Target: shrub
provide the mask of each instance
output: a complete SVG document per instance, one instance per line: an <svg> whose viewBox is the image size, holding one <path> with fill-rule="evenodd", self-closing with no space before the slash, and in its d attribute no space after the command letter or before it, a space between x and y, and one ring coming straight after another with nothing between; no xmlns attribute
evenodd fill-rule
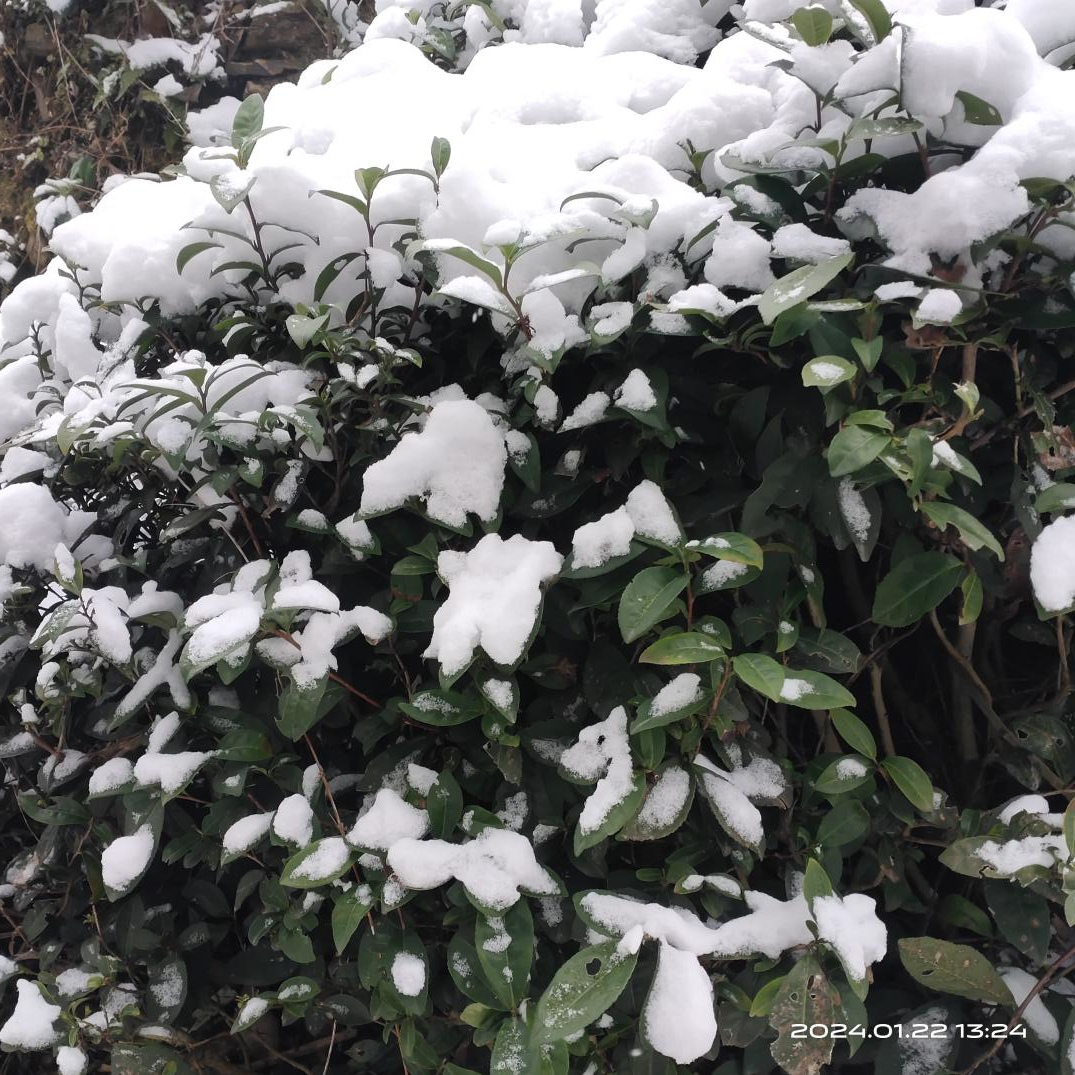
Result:
<svg viewBox="0 0 1075 1075"><path fill-rule="evenodd" d="M64 1075L106 1063L123 1072L345 1071L522 1073L879 1070L1071 1071L1074 897L1069 647L1075 586L1070 378L1072 165L1065 43L1019 7L895 21L879 0L811 7L747 0L740 24L672 6L638 14L655 56L618 55L607 7L584 47L536 47L523 22L451 73L400 41L376 40L238 108L228 146L190 150L173 176L124 182L53 236L54 261L0 308L2 677L8 1005L0 1034L17 1070L38 1071L51 1049Z"/></svg>

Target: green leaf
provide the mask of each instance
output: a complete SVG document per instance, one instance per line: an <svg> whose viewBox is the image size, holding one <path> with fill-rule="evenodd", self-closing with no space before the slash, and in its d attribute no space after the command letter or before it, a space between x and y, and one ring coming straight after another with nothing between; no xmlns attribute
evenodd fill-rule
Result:
<svg viewBox="0 0 1075 1075"><path fill-rule="evenodd" d="M533 1039L539 1043L563 1040L583 1030L602 1015L617 999L629 981L637 963L637 953L621 951L617 940L611 940L581 950L560 967L538 1001L534 1023Z"/></svg>
<svg viewBox="0 0 1075 1075"><path fill-rule="evenodd" d="M835 680L822 673L810 670L794 671L785 668L785 675L778 700L803 709L829 709L856 705L856 699L850 692Z"/></svg>
<svg viewBox="0 0 1075 1075"><path fill-rule="evenodd" d="M709 703L709 694L699 686L691 700L682 705L671 709L663 708L655 712L653 708L654 699L648 699L639 706L635 717L630 726L630 734L635 735L645 731L675 723L697 712Z"/></svg>
<svg viewBox="0 0 1075 1075"><path fill-rule="evenodd" d="M791 20L796 30L805 43L810 46L817 46L826 43L832 34L833 26L833 20L827 11L818 7L805 7L799 9L792 15Z"/></svg>
<svg viewBox="0 0 1075 1075"><path fill-rule="evenodd" d="M967 511L953 504L940 501L927 501L922 503L920 510L936 525L942 530L950 525L957 529L965 545L974 551L985 547L1002 561L1005 559L1003 548L988 528Z"/></svg>
<svg viewBox="0 0 1075 1075"><path fill-rule="evenodd" d="M873 772L873 768L867 759L858 755L852 755L832 761L813 782L814 789L827 796L842 794L854 790L869 780Z"/></svg>
<svg viewBox="0 0 1075 1075"><path fill-rule="evenodd" d="M818 829L817 844L822 848L841 847L854 843L868 832L870 827L870 816L863 804L855 799L842 799L823 817Z"/></svg>
<svg viewBox="0 0 1075 1075"><path fill-rule="evenodd" d="M181 249L176 259L176 272L181 274L189 262L199 254L211 249L222 249L221 244L210 241L199 241L188 244Z"/></svg>
<svg viewBox="0 0 1075 1075"><path fill-rule="evenodd" d="M324 714L322 707L329 681L327 674L308 687L301 688L291 681L280 696L277 723L281 732L294 742L314 727Z"/></svg>
<svg viewBox="0 0 1075 1075"><path fill-rule="evenodd" d="M513 1017L504 1021L501 1025L493 1046L488 1075L543 1075L540 1054L535 1042L535 1035L522 1018Z"/></svg>
<svg viewBox="0 0 1075 1075"><path fill-rule="evenodd" d="M970 124L988 126L999 126L1003 124L1004 120L998 109L987 101L967 91L957 91L956 97L964 107L964 120Z"/></svg>
<svg viewBox="0 0 1075 1075"><path fill-rule="evenodd" d="M697 541L689 541L686 547L690 550L716 559L740 563L760 570L764 563L763 550L755 541L746 535L736 532L726 532L713 535Z"/></svg>
<svg viewBox="0 0 1075 1075"><path fill-rule="evenodd" d="M341 837L326 837L314 842L288 859L280 878L280 883L286 887L309 889L329 884L347 872L357 857L357 852L350 848Z"/></svg>
<svg viewBox="0 0 1075 1075"><path fill-rule="evenodd" d="M807 387L818 387L824 390L828 390L842 383L853 379L857 372L855 365L839 356L829 355L812 359L804 365L801 375L803 385Z"/></svg>
<svg viewBox="0 0 1075 1075"><path fill-rule="evenodd" d="M625 792L622 798L612 806L603 821L595 829L587 830L580 824L576 824L573 845L575 854L578 855L609 837L614 835L637 814L642 804L646 789L646 782L644 774L637 770L632 773L630 786Z"/></svg>
<svg viewBox="0 0 1075 1075"><path fill-rule="evenodd" d="M660 810L658 822L643 817L645 810L644 803L637 814L623 827L617 838L621 840L644 841L660 839L676 831L686 819L694 798L694 782L689 772L676 762L666 762L658 772L656 782L646 791L646 799L653 793L661 796L661 806L668 808ZM677 809L672 809L670 817L667 812L676 801L672 794L676 787L685 784L686 790Z"/></svg>
<svg viewBox="0 0 1075 1075"><path fill-rule="evenodd" d="M1040 514L1056 514L1065 512L1075 508L1075 484L1067 482L1058 482L1048 487L1036 496L1034 503L1034 510Z"/></svg>
<svg viewBox="0 0 1075 1075"><path fill-rule="evenodd" d="M447 951L447 960L449 972L456 986L463 995L476 1003L495 1010L501 1009L502 1005L485 976L475 948L462 936L461 932L457 932L449 943Z"/></svg>
<svg viewBox="0 0 1075 1075"><path fill-rule="evenodd" d="M435 727L448 727L464 723L480 715L481 709L474 701L459 693L437 689L431 689L415 695L411 703L399 702L399 709L413 719L421 723Z"/></svg>
<svg viewBox="0 0 1075 1075"><path fill-rule="evenodd" d="M935 551L929 551L904 558L878 585L872 611L872 619L880 625L892 627L909 627L939 605L957 585L962 571L962 564L950 555Z"/></svg>
<svg viewBox="0 0 1075 1075"><path fill-rule="evenodd" d="M848 253L824 260L816 265L805 266L795 270L773 283L761 297L758 303L758 309L765 324L771 324L780 313L808 299L821 290L853 262L853 255Z"/></svg>
<svg viewBox="0 0 1075 1075"><path fill-rule="evenodd" d="M770 1049L773 1058L789 1075L817 1075L830 1060L835 1043L833 1035L799 1036L795 1031L795 1026L829 1026L839 1019L839 995L826 977L814 954L807 953L799 958L783 980L773 1000L769 1023L778 1033Z"/></svg>
<svg viewBox="0 0 1075 1075"><path fill-rule="evenodd" d="M979 576L973 569L969 569L961 585L962 603L959 616L959 624L962 626L976 621L981 613L984 599L984 590Z"/></svg>
<svg viewBox="0 0 1075 1075"><path fill-rule="evenodd" d="M408 256L423 252L432 252L439 256L452 256L477 269L490 279L497 288L501 288L503 284L503 276L499 266L464 244L437 240L426 240L413 244L408 251Z"/></svg>
<svg viewBox="0 0 1075 1075"><path fill-rule="evenodd" d="M1011 1008L1015 1006L1010 990L988 960L973 948L929 937L902 938L898 943L900 958L909 974L931 992L942 992Z"/></svg>
<svg viewBox="0 0 1075 1075"><path fill-rule="evenodd" d="M845 425L833 438L828 447L826 455L830 473L834 478L851 474L862 469L871 463L889 446L891 439L887 434L870 428L858 425Z"/></svg>
<svg viewBox="0 0 1075 1075"><path fill-rule="evenodd" d="M807 860L803 881L803 895L810 907L816 899L833 895L834 890L830 879L824 869L816 859L811 858Z"/></svg>
<svg viewBox="0 0 1075 1075"><path fill-rule="evenodd" d="M521 898L500 917L478 916L475 925L475 950L488 982L503 1005L510 1010L516 1010L528 993L531 966L534 952L534 925L528 902Z"/></svg>
<svg viewBox="0 0 1075 1075"><path fill-rule="evenodd" d="M355 885L335 900L331 916L331 926L336 955L342 955L349 942L371 908L373 903L373 895L368 886Z"/></svg>
<svg viewBox="0 0 1075 1075"><path fill-rule="evenodd" d="M984 885L986 901L1002 935L1038 966L1045 964L1052 936L1049 904L1043 896L1005 880L985 880Z"/></svg>
<svg viewBox="0 0 1075 1075"><path fill-rule="evenodd" d="M895 756L884 759L881 765L896 786L911 803L921 812L929 814L934 811L934 791L929 777L917 763L906 757Z"/></svg>
<svg viewBox="0 0 1075 1075"><path fill-rule="evenodd" d="M639 572L626 587L620 602L618 612L618 623L624 642L630 643L638 639L659 622L667 613L673 602L686 587L688 579L683 572L666 567L651 567Z"/></svg>
<svg viewBox="0 0 1075 1075"><path fill-rule="evenodd" d="M877 754L877 748L875 738L869 729L860 718L844 709L835 709L830 713L835 731L854 751L876 762Z"/></svg>
<svg viewBox="0 0 1075 1075"><path fill-rule="evenodd" d="M430 155L435 174L439 177L444 173L450 160L451 148L449 141L443 137L435 136L432 141L430 149Z"/></svg>
<svg viewBox="0 0 1075 1075"><path fill-rule="evenodd" d="M445 771L439 774L426 796L426 809L428 813L433 834L440 839L447 839L455 828L463 814L463 795L458 783L451 773Z"/></svg>
<svg viewBox="0 0 1075 1075"><path fill-rule="evenodd" d="M750 653L737 656L733 661L734 672L745 685L774 701L779 701L781 688L785 677L785 671L782 665L767 655Z"/></svg>
<svg viewBox="0 0 1075 1075"><path fill-rule="evenodd" d="M869 25L873 40L869 44L877 44L886 38L891 31L892 27L891 17L881 0L848 0L848 2L864 16Z"/></svg>
<svg viewBox="0 0 1075 1075"><path fill-rule="evenodd" d="M248 139L257 135L262 129L264 121L264 100L260 94L252 94L244 99L234 114L231 133L231 147L238 149Z"/></svg>
<svg viewBox="0 0 1075 1075"><path fill-rule="evenodd" d="M639 663L669 666L703 663L715 660L724 656L724 648L709 635L698 632L682 632L663 637L645 649L639 657Z"/></svg>

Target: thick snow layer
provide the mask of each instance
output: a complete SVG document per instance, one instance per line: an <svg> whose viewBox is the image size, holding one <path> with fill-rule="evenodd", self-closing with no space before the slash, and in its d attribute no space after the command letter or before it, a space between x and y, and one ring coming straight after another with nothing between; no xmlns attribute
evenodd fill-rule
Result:
<svg viewBox="0 0 1075 1075"><path fill-rule="evenodd" d="M347 836L347 840L354 845L368 850L387 851L399 841L406 838L421 839L429 830L429 817L425 811L409 804L395 791L389 788L382 788L373 799L368 808L358 819Z"/></svg>
<svg viewBox="0 0 1075 1075"><path fill-rule="evenodd" d="M101 863L103 880L109 887L121 892L138 878L147 868L154 852L155 842L153 832L149 825L143 825L133 833L116 839L106 847L102 854Z"/></svg>
<svg viewBox="0 0 1075 1075"><path fill-rule="evenodd" d="M480 904L495 911L504 911L517 901L522 891L538 896L552 896L559 892L558 886L545 869L536 861L532 844L523 836L508 830L485 828L469 843L459 845L440 840L401 839L388 852L388 864L405 888L424 890L435 888L454 878L460 881Z"/></svg>
<svg viewBox="0 0 1075 1075"><path fill-rule="evenodd" d="M562 558L549 541L533 542L517 534L505 540L496 534L488 534L468 552L446 551L439 553L436 570L449 587L449 596L435 614L433 635L424 655L439 660L445 673L451 676L465 668L479 646L498 664L511 666L521 658L528 643L540 609L543 584L556 577L562 566Z"/></svg>
<svg viewBox="0 0 1075 1075"><path fill-rule="evenodd" d="M478 403L467 400L446 400L434 406L420 432L406 434L388 457L369 466L364 475L361 511L368 514L384 512L401 506L412 497L421 498L431 519L462 527L469 511L488 522L497 515L507 457L503 439L489 415Z"/></svg>
<svg viewBox="0 0 1075 1075"><path fill-rule="evenodd" d="M44 997L38 984L30 980L22 979L16 982L17 998L15 1009L0 1029L0 1044L19 1050L40 1050L54 1045L61 1037L55 1025L63 1010L57 1005L50 1004Z"/></svg>
<svg viewBox="0 0 1075 1075"><path fill-rule="evenodd" d="M33 483L21 483L0 488L0 517L3 521L0 531L0 562L12 567L47 569L52 563L56 546L60 544L71 545L96 518L93 514L78 511L70 513L53 499L47 489Z"/></svg>
<svg viewBox="0 0 1075 1075"><path fill-rule="evenodd" d="M272 821L272 830L275 835L286 842L302 848L309 844L313 836L313 826L314 814L306 798L301 794L294 794L285 798L278 806Z"/></svg>
<svg viewBox="0 0 1075 1075"><path fill-rule="evenodd" d="M408 952L398 952L394 958L391 968L392 983L401 995L411 997L419 995L425 986L426 978L426 968L424 960L415 954Z"/></svg>
<svg viewBox="0 0 1075 1075"><path fill-rule="evenodd" d="M1042 608L1049 612L1062 612L1075 605L1075 516L1068 516L1056 520L1043 528L1031 549L1031 581L1035 596Z"/></svg>
<svg viewBox="0 0 1075 1075"><path fill-rule="evenodd" d="M661 942L657 968L642 1014L642 1026L646 1040L659 1053L674 1060L678 1064L689 1064L708 1052L716 1038L717 1029L712 982L695 955Z"/></svg>
<svg viewBox="0 0 1075 1075"><path fill-rule="evenodd" d="M233 855L240 854L250 849L268 833L273 819L272 813L263 813L246 816L233 823L225 832L223 838L223 846L225 853Z"/></svg>

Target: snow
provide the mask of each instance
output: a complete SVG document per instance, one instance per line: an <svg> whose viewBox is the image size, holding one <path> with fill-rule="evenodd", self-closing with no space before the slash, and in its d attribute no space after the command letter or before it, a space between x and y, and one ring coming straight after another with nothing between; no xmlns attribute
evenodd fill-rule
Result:
<svg viewBox="0 0 1075 1075"><path fill-rule="evenodd" d="M155 841L152 829L146 824L137 829L134 833L113 840L103 851L101 859L102 876L106 885L115 890L121 892L134 882L147 868L154 853Z"/></svg>
<svg viewBox="0 0 1075 1075"><path fill-rule="evenodd" d="M650 704L650 716L659 717L690 705L697 700L701 692L701 677L693 673L681 673L663 687L652 700Z"/></svg>
<svg viewBox="0 0 1075 1075"><path fill-rule="evenodd" d="M407 766L407 784L422 796L428 795L439 774L435 770L410 762Z"/></svg>
<svg viewBox="0 0 1075 1075"><path fill-rule="evenodd" d="M314 814L306 798L301 794L292 794L284 799L277 808L272 821L272 832L277 837L300 848L307 846L313 838L313 826Z"/></svg>
<svg viewBox="0 0 1075 1075"><path fill-rule="evenodd" d="M928 289L920 302L916 312L917 321L938 324L949 324L956 318L961 311L963 305L958 293L953 290L937 288Z"/></svg>
<svg viewBox="0 0 1075 1075"><path fill-rule="evenodd" d="M575 568L599 567L610 559L627 554L635 532L634 524L626 508L622 507L616 511L609 513L594 521L577 528L572 539L572 563Z"/></svg>
<svg viewBox="0 0 1075 1075"><path fill-rule="evenodd" d="M626 409L642 412L650 411L657 406L658 401L649 378L642 370L636 368L630 372L623 382L615 391L613 395L613 401L616 406Z"/></svg>
<svg viewBox="0 0 1075 1075"><path fill-rule="evenodd" d="M344 839L339 837L330 837L321 840L315 845L315 849L304 858L300 864L293 869L292 874L295 878L312 881L324 880L340 872L348 861L351 851Z"/></svg>
<svg viewBox="0 0 1075 1075"><path fill-rule="evenodd" d="M1054 1046L1060 1039L1060 1029L1054 1017L1039 995L1032 999L1022 1013L1022 1019L1031 1032L1035 1035L1047 1046ZM1011 992L1017 1006L1023 1003L1037 983L1035 976L1019 968L1013 967L1000 968L999 973Z"/></svg>
<svg viewBox="0 0 1075 1075"><path fill-rule="evenodd" d="M256 1023L270 1008L269 1002L260 997L250 997L243 1003L236 1020L246 1026Z"/></svg>
<svg viewBox="0 0 1075 1075"><path fill-rule="evenodd" d="M573 777L584 782L596 782L595 788L587 798L577 824L580 832L587 834L597 831L607 820L613 809L621 803L632 790L634 773L627 730L627 714L624 707L619 706L612 711L607 718L584 729L580 734L576 743L560 756L560 766Z"/></svg>
<svg viewBox="0 0 1075 1075"><path fill-rule="evenodd" d="M1020 814L1044 815L1050 813L1049 802L1042 795L1023 795L1017 797L1008 803L999 813L998 819L1002 824L1007 824Z"/></svg>
<svg viewBox="0 0 1075 1075"><path fill-rule="evenodd" d="M511 708L513 700L513 687L510 681L492 678L484 680L481 684L482 691L496 707L502 711L506 711Z"/></svg>
<svg viewBox="0 0 1075 1075"><path fill-rule="evenodd" d="M61 997L73 997L91 990L93 983L103 980L99 974L79 968L69 968L56 976L56 987Z"/></svg>
<svg viewBox="0 0 1075 1075"><path fill-rule="evenodd" d="M659 486L652 481L644 480L630 493L625 506L636 533L641 536L667 545L676 546L680 544L682 535L668 502Z"/></svg>
<svg viewBox="0 0 1075 1075"><path fill-rule="evenodd" d="M463 526L469 511L488 522L497 515L507 457L503 439L488 413L476 402L469 400L444 400L433 407L421 431L406 434L387 457L369 466L363 477L362 512L368 514L385 512L400 507L411 497L421 498L430 517L453 526Z"/></svg>
<svg viewBox="0 0 1075 1075"><path fill-rule="evenodd" d="M805 224L797 223L782 226L774 232L772 242L772 256L808 263L818 263L850 252L850 244L847 240L818 235Z"/></svg>
<svg viewBox="0 0 1075 1075"><path fill-rule="evenodd" d="M223 849L227 855L238 855L251 849L269 832L273 817L272 813L260 813L247 816L236 821L225 831L223 838Z"/></svg>
<svg viewBox="0 0 1075 1075"><path fill-rule="evenodd" d="M53 563L54 551L59 544L70 545L93 520L94 516L84 512L69 513L41 486L28 483L20 483L0 488L0 519L4 519L0 531L0 562L12 567L36 568L40 571L47 571ZM0 376L0 391L4 390Z"/></svg>
<svg viewBox="0 0 1075 1075"><path fill-rule="evenodd" d="M670 825L683 808L690 791L690 778L686 770L676 767L672 767L663 771L648 791L644 804L635 819L635 824L644 829L657 829Z"/></svg>
<svg viewBox="0 0 1075 1075"><path fill-rule="evenodd" d="M843 477L838 485L837 496L840 513L856 544L861 546L867 543L871 527L871 515L865 500L849 477Z"/></svg>
<svg viewBox="0 0 1075 1075"><path fill-rule="evenodd" d="M88 1069L88 1057L83 1050L74 1046L63 1045L58 1048L56 1056L58 1075L85 1075Z"/></svg>
<svg viewBox="0 0 1075 1075"><path fill-rule="evenodd" d="M421 840L406 838L394 843L388 854L388 864L405 888L427 891L456 878L482 906L497 912L505 911L517 901L522 891L539 896L558 895L558 885L535 858L533 847L523 835L506 830L485 828L469 843L459 845L440 840Z"/></svg>
<svg viewBox="0 0 1075 1075"><path fill-rule="evenodd" d="M347 836L348 842L355 846L383 852L388 851L401 839L421 839L429 830L429 817L425 811L409 804L395 791L390 788L382 788L376 795L366 810L357 820Z"/></svg>
<svg viewBox="0 0 1075 1075"><path fill-rule="evenodd" d="M852 757L845 757L840 759L836 766L836 775L841 779L853 779L866 775L868 768L866 764L858 758Z"/></svg>
<svg viewBox="0 0 1075 1075"><path fill-rule="evenodd" d="M702 574L702 582L706 587L713 588L721 586L747 574L750 569L748 565L730 560L718 560Z"/></svg>
<svg viewBox="0 0 1075 1075"><path fill-rule="evenodd" d="M426 984L426 969L424 960L415 954L408 952L399 952L395 955L391 968L392 982L396 989L401 995L410 997L419 996Z"/></svg>
<svg viewBox="0 0 1075 1075"><path fill-rule="evenodd" d="M601 421L604 417L612 401L606 392L596 391L586 396L563 422L560 427L560 432L566 432L587 427Z"/></svg>
<svg viewBox="0 0 1075 1075"><path fill-rule="evenodd" d="M883 958L887 949L887 932L885 926L876 916L874 899L859 893L852 893L842 898L835 895L820 897L813 901L812 914L820 936L835 952L852 980L861 982L866 979L868 967Z"/></svg>
<svg viewBox="0 0 1075 1075"><path fill-rule="evenodd" d="M15 1009L0 1029L0 1044L18 1050L41 1050L56 1044L61 1037L54 1025L61 1015L61 1008L48 1002L43 995L40 986L35 982L20 978L16 983L17 997Z"/></svg>
<svg viewBox="0 0 1075 1075"><path fill-rule="evenodd" d="M213 756L206 752L185 751L173 754L147 753L137 760L134 766L134 777L139 785L145 787L159 786L166 793L173 794L181 790L204 764Z"/></svg>
<svg viewBox="0 0 1075 1075"><path fill-rule="evenodd" d="M657 968L642 1014L642 1027L646 1040L656 1051L680 1064L690 1064L709 1051L716 1039L717 1028L712 981L694 954L682 951L663 941L660 945Z"/></svg>
<svg viewBox="0 0 1075 1075"><path fill-rule="evenodd" d="M543 584L559 575L563 560L549 541L531 541L516 533L505 540L497 534L487 534L469 552L443 551L438 555L437 572L449 588L448 598L435 613L433 636L423 656L439 660L444 673L450 676L465 669L479 646L498 665L511 666L522 657L534 627L541 604Z"/></svg>
<svg viewBox="0 0 1075 1075"><path fill-rule="evenodd" d="M1030 576L1035 598L1047 613L1063 612L1075 604L1075 515L1057 519L1044 527L1031 547Z"/></svg>
<svg viewBox="0 0 1075 1075"><path fill-rule="evenodd" d="M720 769L700 754L696 759L703 791L727 827L743 842L752 846L759 846L764 837L761 815L753 801L771 799L780 795L785 787L779 766L767 759L755 758L747 766L728 771Z"/></svg>
<svg viewBox="0 0 1075 1075"><path fill-rule="evenodd" d="M1030 836L1001 843L991 840L985 841L977 850L977 856L1002 876L1010 876L1027 867L1036 866L1050 868L1067 857L1063 836Z"/></svg>

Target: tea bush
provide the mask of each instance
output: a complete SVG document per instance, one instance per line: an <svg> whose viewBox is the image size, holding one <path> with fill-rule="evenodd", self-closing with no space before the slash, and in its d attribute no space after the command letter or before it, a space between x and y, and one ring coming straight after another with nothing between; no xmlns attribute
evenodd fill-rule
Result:
<svg viewBox="0 0 1075 1075"><path fill-rule="evenodd" d="M52 235L53 261L0 306L0 567L5 849L2 1043L9 1071L223 1072L579 1073L1072 1072L1075 891L1070 649L1075 589L1075 447L1070 422L1075 135L1071 16L1057 4L888 3L608 4L589 23L565 6L501 4L399 16L475 44L475 10L503 24L458 64L382 32L235 111L225 143L192 150L160 180L129 179Z"/></svg>

